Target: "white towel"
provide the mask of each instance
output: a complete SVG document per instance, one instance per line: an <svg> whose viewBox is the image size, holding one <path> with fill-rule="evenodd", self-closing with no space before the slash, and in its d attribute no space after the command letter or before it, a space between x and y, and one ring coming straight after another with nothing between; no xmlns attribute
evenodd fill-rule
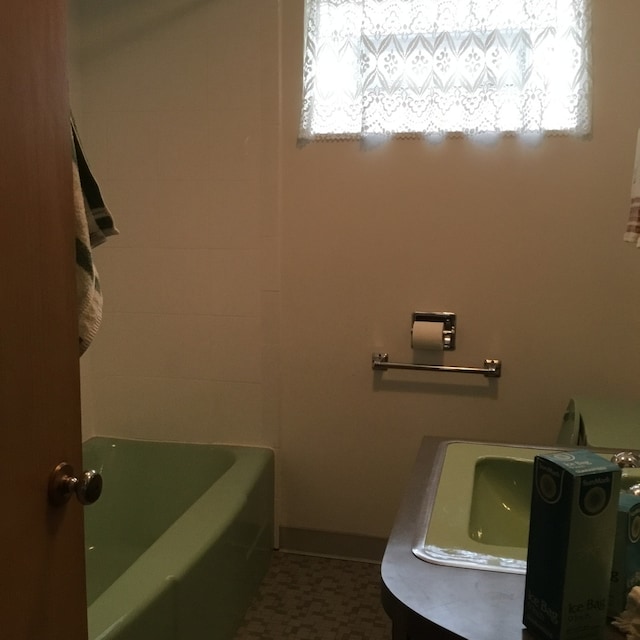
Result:
<svg viewBox="0 0 640 640"><path fill-rule="evenodd" d="M620 615L615 617L611 624L625 634L627 640L632 640L640 638L640 587L635 586L631 589L627 597L626 609Z"/></svg>
<svg viewBox="0 0 640 640"><path fill-rule="evenodd" d="M631 191L630 213L624 238L625 241L635 243L638 248L640 248L640 129L638 133Z"/></svg>
<svg viewBox="0 0 640 640"><path fill-rule="evenodd" d="M105 241L109 236L118 234L109 211L105 205L99 188L90 170L81 147L72 116L71 123L73 150L73 160L72 164L74 207L76 234L76 281L80 356L86 351L97 333L101 323L103 299L98 275L93 259L91 249Z"/></svg>
<svg viewBox="0 0 640 640"><path fill-rule="evenodd" d="M102 308L103 300L97 271L92 258L87 217L85 211L85 201L81 186L77 164L74 159L72 165L75 225L76 235L76 290L80 356L86 351L97 333L102 319Z"/></svg>

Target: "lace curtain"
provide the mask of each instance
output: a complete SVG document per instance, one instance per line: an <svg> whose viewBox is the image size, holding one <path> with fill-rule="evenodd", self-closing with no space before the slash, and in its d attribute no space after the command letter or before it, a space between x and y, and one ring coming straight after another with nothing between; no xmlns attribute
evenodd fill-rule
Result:
<svg viewBox="0 0 640 640"><path fill-rule="evenodd" d="M584 135L590 131L590 0L306 0L306 30L300 138L358 138L369 135L519 132L523 133L562 132Z"/></svg>

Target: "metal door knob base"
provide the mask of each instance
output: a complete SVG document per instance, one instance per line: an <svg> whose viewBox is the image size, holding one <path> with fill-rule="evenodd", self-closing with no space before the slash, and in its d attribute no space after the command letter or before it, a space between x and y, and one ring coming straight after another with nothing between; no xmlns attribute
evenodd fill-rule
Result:
<svg viewBox="0 0 640 640"><path fill-rule="evenodd" d="M76 477L72 466L66 462L62 462L56 466L50 475L48 487L48 496L50 504L54 506L60 506L64 504L75 494L79 502L84 505L92 504L100 497L102 490L102 478L100 474L93 470L85 471L80 478Z"/></svg>

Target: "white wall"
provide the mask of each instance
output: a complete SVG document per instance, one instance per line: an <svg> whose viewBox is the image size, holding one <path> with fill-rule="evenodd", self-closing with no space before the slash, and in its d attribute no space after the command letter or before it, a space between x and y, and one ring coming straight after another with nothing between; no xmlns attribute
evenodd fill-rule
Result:
<svg viewBox="0 0 640 640"><path fill-rule="evenodd" d="M367 152L355 143L318 143L298 149L295 145L300 89L302 1L283 2L283 191L282 254L283 416L282 423L283 521L298 527L386 535L422 436L433 435L539 443L553 443L569 398L575 394L637 397L640 378L640 252L623 242L636 135L640 122L640 56L633 25L640 19L640 5L632 0L613 3L593 0L593 136L587 141L555 136L529 148L516 138L505 138L490 147L455 138L433 147L419 140L397 140ZM370 353L375 350L388 351L395 360L411 361L410 322L412 311L449 310L459 314L458 349L444 356L445 363L479 366L486 357L503 359L503 376L495 382L455 375L370 371Z"/></svg>
<svg viewBox="0 0 640 640"><path fill-rule="evenodd" d="M177 0L132 2L117 0L106 3L74 1L71 11L72 98L84 147L121 233L94 252L103 287L105 302L102 330L82 362L85 433L200 441L216 441L276 445L279 404L279 296L278 225L276 204L277 96L277 15L275 2Z"/></svg>
<svg viewBox="0 0 640 640"><path fill-rule="evenodd" d="M640 58L634 28L640 18L640 5L633 0L593 0L593 135L587 141L555 136L532 148L511 137L486 146L455 138L434 146L418 140L397 140L368 151L351 142L296 146L302 48L302 0L188 0L91 3L74 0L72 22L82 137L123 235L95 251L107 299L104 326L85 362L84 394L87 430L136 436L268 444L278 448L282 525L381 536L387 535L422 435L435 435L539 443L553 443L568 399L575 394L635 397L640 377L639 251L623 243L636 132L640 124ZM503 359L503 377L494 381L456 375L370 371L370 352L384 349L396 360L410 360L409 333L411 311L450 310L459 314L458 349L444 356L445 363L478 366L489 356Z"/></svg>

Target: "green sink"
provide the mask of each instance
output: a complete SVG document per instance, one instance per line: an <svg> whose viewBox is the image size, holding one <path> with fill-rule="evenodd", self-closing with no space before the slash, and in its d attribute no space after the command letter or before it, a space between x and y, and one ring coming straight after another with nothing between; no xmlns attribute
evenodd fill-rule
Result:
<svg viewBox="0 0 640 640"><path fill-rule="evenodd" d="M474 540L486 545L513 547L519 548L527 546L530 502L532 483L532 460L494 457L481 457L475 464L468 529L469 536Z"/></svg>
<svg viewBox="0 0 640 640"><path fill-rule="evenodd" d="M429 492L425 499L413 551L415 555L425 561L452 566L525 574L534 456L560 449L468 442L446 442L440 446L432 474ZM621 486L625 489L640 481L640 469L624 469ZM603 457L609 458L611 453L602 453Z"/></svg>

